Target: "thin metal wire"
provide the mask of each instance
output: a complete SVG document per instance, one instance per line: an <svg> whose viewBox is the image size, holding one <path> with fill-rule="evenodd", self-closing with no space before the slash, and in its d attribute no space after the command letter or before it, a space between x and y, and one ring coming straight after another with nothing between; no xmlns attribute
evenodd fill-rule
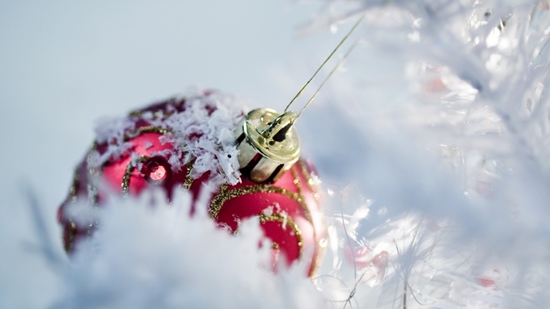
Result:
<svg viewBox="0 0 550 309"><path fill-rule="evenodd" d="M334 68L328 74L320 85L312 96L300 111L297 116L296 119L297 120L305 109L307 108L316 97L325 84L337 70L338 70L348 57L358 44L359 43L359 39L357 39L346 52L342 58Z"/></svg>
<svg viewBox="0 0 550 309"><path fill-rule="evenodd" d="M333 50L321 65L315 72L302 88L299 91L289 103L284 110L285 113L288 109L307 87L320 71L325 65L333 56L338 50L341 46L356 29L360 24L363 20L367 14L363 14L361 17L354 25Z"/></svg>

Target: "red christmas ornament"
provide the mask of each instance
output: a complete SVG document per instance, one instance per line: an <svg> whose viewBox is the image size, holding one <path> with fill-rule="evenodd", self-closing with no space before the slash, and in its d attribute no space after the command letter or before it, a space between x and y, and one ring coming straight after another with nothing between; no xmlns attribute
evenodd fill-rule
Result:
<svg viewBox="0 0 550 309"><path fill-rule="evenodd" d="M234 232L238 230L240 221L257 217L266 237L272 241L274 252L284 257L288 265L301 258L309 263L309 276L314 272L322 249L319 244L323 231L318 203L317 187L318 179L311 164L299 158L300 150L297 136L292 125L297 116L292 111L281 115L269 109L256 109L246 115L229 97L216 92L209 91L181 98L171 99L130 113L128 117L111 121L99 127L96 141L84 160L77 166L69 196L58 210L58 220L63 227L63 239L66 252L72 252L80 239L92 233L96 226L80 224L66 212L67 207L78 200L86 198L90 206L101 206L108 197L109 190L125 195L137 195L151 187L162 187L170 201L176 189L188 189L196 198L207 181L214 183L216 187L211 198L209 213L216 222ZM238 170L242 175L239 180Z"/></svg>

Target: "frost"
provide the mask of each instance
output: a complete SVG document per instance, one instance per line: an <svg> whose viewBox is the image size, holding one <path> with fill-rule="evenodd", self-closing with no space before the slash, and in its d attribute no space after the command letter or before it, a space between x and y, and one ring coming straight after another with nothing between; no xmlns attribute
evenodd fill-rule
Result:
<svg viewBox="0 0 550 309"><path fill-rule="evenodd" d="M326 184L327 173L340 180L330 190L327 212L328 227L327 262L317 283L322 290L338 299L353 296L347 305L372 308L544 308L548 302L547 290L550 286L548 274L550 252L546 244L550 238L547 183L550 178L549 101L547 93L550 52L548 48L550 20L547 1L479 1L461 0L377 1L358 0L354 1L329 1L325 11L306 30L327 30L336 22L358 19L360 14L366 14L364 25L353 35L365 44L356 49L347 64L349 73L334 80L330 105L318 105L315 120L310 121L312 136L325 136L323 143L308 143L319 156L316 161ZM387 85L377 79L383 72L391 82ZM326 118L337 124L326 129Z"/></svg>
<svg viewBox="0 0 550 309"><path fill-rule="evenodd" d="M170 130L158 138L161 143L172 145L172 149L152 153L151 155L167 158L173 170L178 171L187 164L193 163L192 177L196 179L209 172L211 180L219 184L224 183L235 184L241 181L237 156L238 152L235 145L234 130L246 111L243 100L228 94L214 91L207 91L195 90L179 97L162 103L163 109L154 112L146 110L139 111L139 116L134 116L118 118L105 118L99 121L96 128L96 144L107 146L101 153L97 150L92 150L89 156L89 163L91 167L99 167L109 161L114 161L125 155L130 155L135 162L136 155L133 151L133 144L128 139L137 136L137 129L143 126L140 121L146 121L147 125ZM149 149L152 145L148 143L144 146Z"/></svg>
<svg viewBox="0 0 550 309"><path fill-rule="evenodd" d="M186 98L186 109L182 112L174 114L166 120L165 126L172 129L174 139L173 143L175 148L191 157L195 158L193 173L194 179L206 172L210 172L215 182L219 183L225 181L233 185L241 181L237 156L238 152L234 144L235 138L233 133L237 125L244 115L242 106L238 106L238 101L233 97L217 93L213 93L206 96L190 96ZM200 136L195 138L189 136Z"/></svg>
<svg viewBox="0 0 550 309"><path fill-rule="evenodd" d="M199 198L194 216L188 215L193 200L189 193L180 191L171 205L166 204L164 193L159 191L150 191L138 198L112 198L107 206L95 209L95 216L100 218L101 228L90 238L78 244L77 251L71 259L56 255L60 253L47 247L54 253L52 260L62 264L55 266L55 279L47 282L54 293L49 295L50 302L41 303L40 308L164 308L304 308L325 308L325 303L310 280L305 277L303 266L298 265L286 271L281 265L278 276L271 273L271 247L265 244L259 249L258 244L264 237L258 221L250 220L242 224L236 237L217 227L208 215L204 198ZM10 304L16 296L5 295L0 303ZM155 207L151 207L150 200L155 200ZM45 233L42 238L49 239Z"/></svg>

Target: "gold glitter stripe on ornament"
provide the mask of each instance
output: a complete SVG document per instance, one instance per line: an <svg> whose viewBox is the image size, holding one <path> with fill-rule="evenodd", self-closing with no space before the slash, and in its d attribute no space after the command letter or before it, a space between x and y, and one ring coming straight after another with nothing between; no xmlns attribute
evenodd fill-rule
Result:
<svg viewBox="0 0 550 309"><path fill-rule="evenodd" d="M223 183L220 187L220 192L214 196L211 202L210 206L209 213L212 218L216 219L218 214L222 207L224 202L228 200L233 197L228 195L228 185Z"/></svg>
<svg viewBox="0 0 550 309"><path fill-rule="evenodd" d="M284 216L279 213L274 213L270 215L260 214L259 218L261 223L266 222L278 222L282 223L283 229L286 229L286 226L290 226L296 238L299 249L299 257L301 257L303 250L303 239L301 231L296 223L292 219L289 215ZM277 243L277 247L279 246Z"/></svg>
<svg viewBox="0 0 550 309"><path fill-rule="evenodd" d="M141 156L135 161L135 165L133 164L134 162L130 161L126 167L126 168L125 172L123 176L121 185L122 191L123 196L127 196L129 192L129 190L131 175L132 171L136 168L138 164L142 163L150 158L151 157L145 156Z"/></svg>
<svg viewBox="0 0 550 309"><path fill-rule="evenodd" d="M189 190L193 183L195 179L192 178L191 173L192 172L195 161L194 159L187 163L186 174L185 183L184 181L183 187L187 190Z"/></svg>
<svg viewBox="0 0 550 309"><path fill-rule="evenodd" d="M247 194L258 193L274 193L284 195L292 199L298 203L303 209L307 209L307 206L304 201L299 195L295 193L284 188L268 185L256 185L243 187L231 190L228 190L228 184L223 184L220 188L220 192L212 199L209 211L211 217L216 219L218 215L225 202L231 199L242 196ZM306 218L312 223L310 218Z"/></svg>
<svg viewBox="0 0 550 309"><path fill-rule="evenodd" d="M299 193L304 201L302 182L300 177L298 173L297 166L293 164L291 171L294 181L293 181L296 186ZM312 276L316 269L319 257L318 250L316 247L315 250L311 268L307 276ZM317 227L313 221L310 213L309 208L304 210L308 219L312 225L313 229L314 241L317 242ZM299 164L304 164L301 160ZM306 174L304 172L304 178L306 178ZM314 195L314 197L317 201L317 199ZM312 194L315 194L313 191Z"/></svg>
<svg viewBox="0 0 550 309"><path fill-rule="evenodd" d="M132 131L128 134L124 134L124 141L127 141L140 135L144 133L152 133L165 134L169 132L171 132L171 130L164 128L153 126L144 126Z"/></svg>
<svg viewBox="0 0 550 309"><path fill-rule="evenodd" d="M137 110L129 112L128 116L131 117L140 117L145 113L148 111L144 111Z"/></svg>
<svg viewBox="0 0 550 309"><path fill-rule="evenodd" d="M69 221L69 226L70 230L69 231L68 242L64 244L64 248L66 252L66 253L70 253L73 251L75 243L76 233L76 225L73 221Z"/></svg>
<svg viewBox="0 0 550 309"><path fill-rule="evenodd" d="M296 169L295 165L291 167L291 173L293 178L293 182L297 188L298 194L299 195L301 200L305 202L305 199L303 193L303 188L301 184L301 180ZM309 222L313 224L313 222L309 208L308 209L307 204L303 203L303 207L301 203L300 205L301 205L304 212L306 218Z"/></svg>
<svg viewBox="0 0 550 309"><path fill-rule="evenodd" d="M299 160L298 163L300 166L302 173L306 179L306 183L308 187L312 192L312 194L314 198L318 203L319 201L319 196L318 187L315 185L314 180L306 165L303 160Z"/></svg>
<svg viewBox="0 0 550 309"><path fill-rule="evenodd" d="M79 183L79 168L77 168L74 173L71 185L69 192L70 199L72 203L76 202L77 198Z"/></svg>

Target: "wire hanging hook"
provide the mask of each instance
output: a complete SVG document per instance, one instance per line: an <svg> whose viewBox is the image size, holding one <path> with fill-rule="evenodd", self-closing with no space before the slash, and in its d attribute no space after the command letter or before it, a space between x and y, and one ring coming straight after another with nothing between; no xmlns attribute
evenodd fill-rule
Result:
<svg viewBox="0 0 550 309"><path fill-rule="evenodd" d="M333 56L346 41L349 37L357 28L365 18L366 14L363 14L346 35L342 39L325 60L314 73L311 77L298 92L284 109L283 113L285 113L294 102L298 98L320 71ZM336 66L338 67L340 65L340 64Z"/></svg>

